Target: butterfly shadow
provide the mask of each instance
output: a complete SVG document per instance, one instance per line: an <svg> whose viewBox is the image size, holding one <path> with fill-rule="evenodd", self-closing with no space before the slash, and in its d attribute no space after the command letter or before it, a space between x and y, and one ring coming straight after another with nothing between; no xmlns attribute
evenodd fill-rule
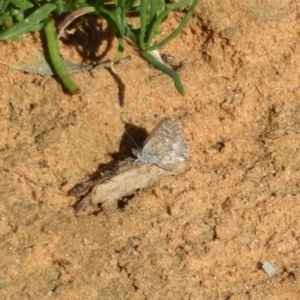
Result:
<svg viewBox="0 0 300 300"><path fill-rule="evenodd" d="M109 153L111 160L107 163L100 163L97 168L94 172L88 175L88 180L76 184L68 191L68 195L74 196L79 200L73 205L74 209L78 203L88 194L90 193L92 189L95 185L100 185L104 177L109 178L110 175L114 175L115 170L118 163L123 160L129 156L133 158L132 149L140 148L147 136L147 131L129 123L125 123L124 128L124 133L122 134L118 152ZM126 195L121 199L117 201L117 205L119 209L124 209L126 206L129 200L133 198L133 195ZM94 214L102 211L102 207L99 203L99 209Z"/></svg>
<svg viewBox="0 0 300 300"><path fill-rule="evenodd" d="M146 130L129 123L125 123L124 126L124 132L122 136L121 135L121 140L119 148L119 152L111 154L113 158L118 159L116 160L121 160L130 155L132 155L132 149L134 149L141 148L148 135L148 133Z"/></svg>

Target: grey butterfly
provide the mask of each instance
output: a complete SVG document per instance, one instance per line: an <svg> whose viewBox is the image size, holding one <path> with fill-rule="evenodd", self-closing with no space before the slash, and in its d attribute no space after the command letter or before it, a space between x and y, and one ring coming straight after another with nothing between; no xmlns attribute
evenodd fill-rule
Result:
<svg viewBox="0 0 300 300"><path fill-rule="evenodd" d="M172 165L177 163L182 162L188 159L188 149L185 140L183 131L180 125L175 121L169 118L165 118L160 121L152 131L145 141L143 145L142 149L132 149L133 154L137 157L137 161L150 164L154 164L167 171L173 171Z"/></svg>

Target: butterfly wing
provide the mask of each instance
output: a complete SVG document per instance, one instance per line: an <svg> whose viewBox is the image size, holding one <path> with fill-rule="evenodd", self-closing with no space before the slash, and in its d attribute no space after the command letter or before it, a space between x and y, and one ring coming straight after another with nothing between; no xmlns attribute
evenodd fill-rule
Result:
<svg viewBox="0 0 300 300"><path fill-rule="evenodd" d="M141 153L145 161L149 163L155 164L164 169L172 172L172 164L184 161L188 158L188 151L184 136L183 130L179 124L173 120L169 118L164 118L159 122L153 130L148 137L145 142Z"/></svg>

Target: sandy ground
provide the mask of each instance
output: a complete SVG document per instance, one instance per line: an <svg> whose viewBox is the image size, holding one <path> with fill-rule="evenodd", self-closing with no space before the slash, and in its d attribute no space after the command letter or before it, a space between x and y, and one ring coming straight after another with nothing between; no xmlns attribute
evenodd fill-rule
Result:
<svg viewBox="0 0 300 300"><path fill-rule="evenodd" d="M186 97L178 95L169 77L148 65L129 42L124 55L131 55L132 61L115 66L117 77L104 68L72 75L81 89L81 95L69 96L54 77L24 73L5 66L0 67L0 150L1 173L0 230L1 239L0 262L0 299L300 299L300 184L300 82L300 20L300 1L223 1L209 0L202 1L189 25L178 38L162 49L162 53L173 56L186 90ZM184 129L190 153L190 170L180 175L165 178L149 188L137 191L123 206L113 203L107 210L94 214L82 213L76 215L72 207L77 199L66 194L70 189L97 172L98 166L111 162L113 153L119 153L126 126L133 126L150 131L165 115L177 120ZM103 22L92 30L80 29L60 44L64 58L79 63L113 58L117 44ZM15 64L34 59L34 49L43 49L40 34L28 34L18 42L5 42L0 47L1 59ZM183 14L176 12L164 24L162 34L166 34L175 28ZM275 276L268 276L261 266L266 260L276 268ZM129 145L122 153L130 150Z"/></svg>

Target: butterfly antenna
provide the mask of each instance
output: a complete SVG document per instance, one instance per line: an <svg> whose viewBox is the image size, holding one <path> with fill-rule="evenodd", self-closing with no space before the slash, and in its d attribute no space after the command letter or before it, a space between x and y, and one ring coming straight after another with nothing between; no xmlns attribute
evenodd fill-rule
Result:
<svg viewBox="0 0 300 300"><path fill-rule="evenodd" d="M140 147L138 145L132 136L128 133L126 129L125 128L125 132L126 134L135 145L137 149L138 148ZM132 150L134 149L131 149L131 151L123 156L123 158L125 158L133 154Z"/></svg>
<svg viewBox="0 0 300 300"><path fill-rule="evenodd" d="M138 145L132 136L128 133L126 129L125 128L125 132L127 135L135 145L138 149L139 146Z"/></svg>

